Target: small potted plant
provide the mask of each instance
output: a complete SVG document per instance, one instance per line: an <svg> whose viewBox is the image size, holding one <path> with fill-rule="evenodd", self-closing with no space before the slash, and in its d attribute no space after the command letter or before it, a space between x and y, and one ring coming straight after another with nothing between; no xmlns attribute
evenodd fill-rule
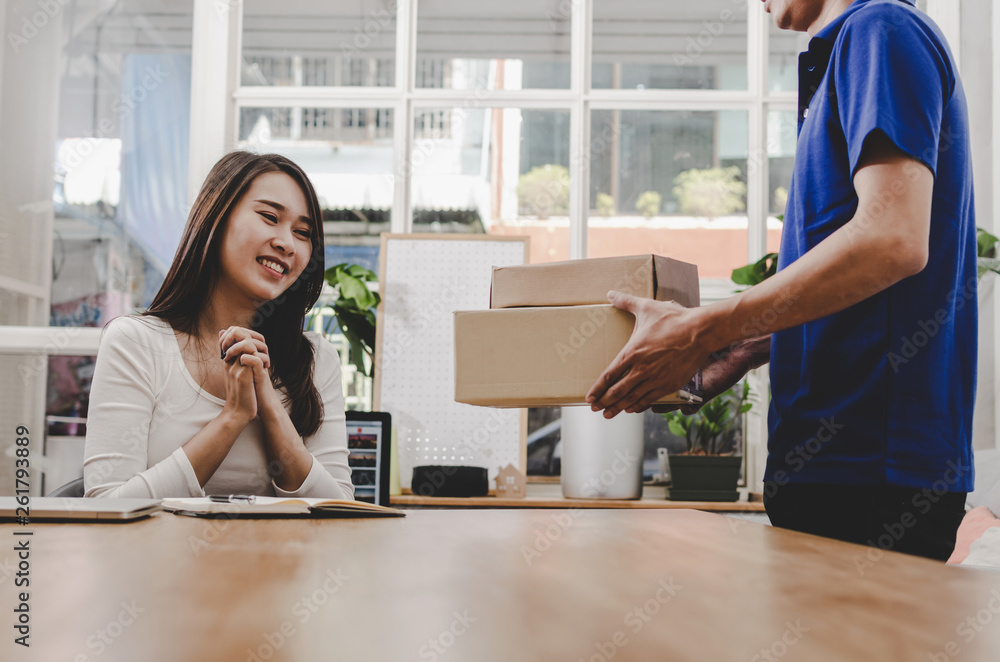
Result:
<svg viewBox="0 0 1000 662"><path fill-rule="evenodd" d="M314 318L325 305L333 309L334 317L325 319L324 332L329 337L333 332L332 326L334 322L349 343L349 359L358 369L361 374L370 375L366 363L373 366L376 334L376 324L375 311L381 300L379 294L370 290L367 283L377 283L377 277L372 271L355 264L340 263L325 270L325 280L333 288L333 296L328 300L321 300L313 310L308 320L307 327L312 328Z"/></svg>
<svg viewBox="0 0 1000 662"><path fill-rule="evenodd" d="M694 415L684 415L679 410L663 414L672 433L685 439L687 446L685 453L669 456L671 486L668 499L683 501L736 501L738 497L737 485L743 460L740 445L741 421L743 415L752 408L749 383L744 383L731 388L703 405Z"/></svg>

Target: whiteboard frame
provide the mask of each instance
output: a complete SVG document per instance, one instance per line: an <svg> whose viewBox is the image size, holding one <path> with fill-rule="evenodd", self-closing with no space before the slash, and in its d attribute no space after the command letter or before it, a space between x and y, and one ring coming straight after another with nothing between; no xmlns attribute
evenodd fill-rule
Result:
<svg viewBox="0 0 1000 662"><path fill-rule="evenodd" d="M390 240L405 240L468 241L523 242L524 256L524 264L529 264L530 246L530 236L445 233L380 233L379 269L379 284L381 300L377 309L377 320L384 319L384 308L387 297L386 273L387 265L387 245ZM375 359L373 363L374 380L373 385L373 409L381 412L381 372L379 360L382 355L383 341L383 325L377 321L376 325L376 336ZM519 470L527 477L527 434L528 412L527 408L520 408L520 417ZM493 485L489 491L493 493Z"/></svg>

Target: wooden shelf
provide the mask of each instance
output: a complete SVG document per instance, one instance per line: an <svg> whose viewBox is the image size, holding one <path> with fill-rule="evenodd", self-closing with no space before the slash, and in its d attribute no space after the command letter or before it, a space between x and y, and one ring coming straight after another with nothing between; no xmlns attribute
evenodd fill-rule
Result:
<svg viewBox="0 0 1000 662"><path fill-rule="evenodd" d="M561 486L557 483L528 483L527 496L522 499L499 498L491 496L474 498L446 497L428 497L410 494L390 497L390 505L399 507L466 508L590 508L613 509L689 509L720 512L765 512L762 502L747 502L745 494L741 490L741 500L734 502L696 502L670 501L665 498L665 488L661 486L644 486L642 499L636 500L579 499L567 499L562 496Z"/></svg>

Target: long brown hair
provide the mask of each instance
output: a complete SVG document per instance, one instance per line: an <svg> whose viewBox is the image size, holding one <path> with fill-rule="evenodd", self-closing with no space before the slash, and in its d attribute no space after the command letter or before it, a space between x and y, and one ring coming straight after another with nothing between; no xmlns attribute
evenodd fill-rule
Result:
<svg viewBox="0 0 1000 662"><path fill-rule="evenodd" d="M304 316L318 299L324 280L324 247L320 205L314 189L304 171L292 161L281 155L234 151L222 157L210 171L190 212L177 253L161 287L145 314L168 321L173 328L197 338L199 320L218 276L220 245L226 231L232 211L257 176L270 172L282 172L293 178L304 194L313 226L310 236L312 252L308 265L293 284L280 296L263 304L256 310L250 327L264 335L269 351L275 388L284 388L291 405L290 418L299 434L306 438L318 430L324 414L322 400L313 382L315 358L312 345L303 334Z"/></svg>

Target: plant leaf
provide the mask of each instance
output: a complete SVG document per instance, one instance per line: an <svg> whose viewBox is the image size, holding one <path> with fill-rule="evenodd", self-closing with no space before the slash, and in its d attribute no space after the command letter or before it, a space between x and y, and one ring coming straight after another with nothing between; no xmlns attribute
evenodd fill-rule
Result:
<svg viewBox="0 0 1000 662"><path fill-rule="evenodd" d="M1000 274L1000 258L979 257L977 260L977 277L981 279L986 274L991 272Z"/></svg>
<svg viewBox="0 0 1000 662"><path fill-rule="evenodd" d="M995 247L1000 239L984 229L977 227L977 255L982 258L991 258L995 257Z"/></svg>
<svg viewBox="0 0 1000 662"><path fill-rule="evenodd" d="M328 268L324 273L324 279L334 288L337 298L330 304L334 312L337 326L348 341L350 361L359 369L366 372L364 361L366 355L373 361L375 340L376 318L373 309L380 303L381 299L378 293L370 291L365 283L378 281L373 272L359 265L341 263ZM328 335L331 331L332 319L327 319L324 330Z"/></svg>
<svg viewBox="0 0 1000 662"><path fill-rule="evenodd" d="M377 276L371 271L359 265L353 264L346 266L346 272L350 275L367 282L377 282Z"/></svg>
<svg viewBox="0 0 1000 662"><path fill-rule="evenodd" d="M346 273L341 273L339 277L340 293L342 298L351 299L355 301L359 309L367 309L376 304L375 298L361 280Z"/></svg>
<svg viewBox="0 0 1000 662"><path fill-rule="evenodd" d="M675 419L668 420L668 427L671 433L677 436L685 437L688 431L683 427L679 421Z"/></svg>
<svg viewBox="0 0 1000 662"><path fill-rule="evenodd" d="M732 270L731 280L739 285L745 285L752 286L762 282L776 273L777 265L777 253L768 253L755 263Z"/></svg>
<svg viewBox="0 0 1000 662"><path fill-rule="evenodd" d="M754 274L754 264L750 264L733 270L731 276L731 280L735 283L741 285L753 285L755 277Z"/></svg>

